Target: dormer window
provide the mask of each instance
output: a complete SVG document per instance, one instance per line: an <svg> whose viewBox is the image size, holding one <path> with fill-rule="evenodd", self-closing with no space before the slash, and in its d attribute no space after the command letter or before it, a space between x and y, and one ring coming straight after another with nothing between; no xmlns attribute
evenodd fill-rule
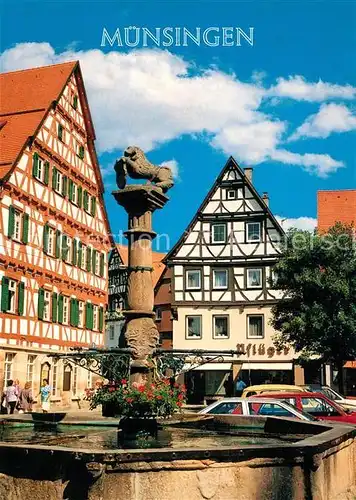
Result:
<svg viewBox="0 0 356 500"><path fill-rule="evenodd" d="M229 189L228 191L227 189L227 199L230 200L235 200L237 197L237 191L233 189Z"/></svg>

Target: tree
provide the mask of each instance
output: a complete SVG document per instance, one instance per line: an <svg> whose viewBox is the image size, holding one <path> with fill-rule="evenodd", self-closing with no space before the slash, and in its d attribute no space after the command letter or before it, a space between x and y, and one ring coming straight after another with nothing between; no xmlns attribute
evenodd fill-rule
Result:
<svg viewBox="0 0 356 500"><path fill-rule="evenodd" d="M356 241L353 227L338 223L325 234L312 233L293 229L286 234L281 257L274 269L275 273L272 288L283 291L285 297L273 307L271 323L277 333L274 339L275 344L279 348L289 344L303 357L319 356L322 361L336 364L339 374L339 390L343 392L343 366L345 361L356 358Z"/></svg>

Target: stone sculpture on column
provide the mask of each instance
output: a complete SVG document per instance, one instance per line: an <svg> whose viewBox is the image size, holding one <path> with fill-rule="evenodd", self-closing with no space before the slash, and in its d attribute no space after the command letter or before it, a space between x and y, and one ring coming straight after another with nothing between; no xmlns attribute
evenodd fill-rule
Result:
<svg viewBox="0 0 356 500"><path fill-rule="evenodd" d="M168 199L165 192L174 185L171 170L167 167L158 167L149 162L140 148L131 145L125 151L123 157L116 161L115 165L116 179L119 190L112 192L116 200L128 212L128 229L125 234L128 239L129 253L127 299L127 308L124 312L125 318L125 337L128 347L132 348L131 381L143 382L148 371L148 358L152 353L158 343L159 335L154 319L155 314L153 310L154 302L154 294L152 278L152 241L156 235L152 228L152 214L157 209L163 208ZM128 176L134 179L147 179L150 183L145 184L135 184L127 185L126 181Z"/></svg>

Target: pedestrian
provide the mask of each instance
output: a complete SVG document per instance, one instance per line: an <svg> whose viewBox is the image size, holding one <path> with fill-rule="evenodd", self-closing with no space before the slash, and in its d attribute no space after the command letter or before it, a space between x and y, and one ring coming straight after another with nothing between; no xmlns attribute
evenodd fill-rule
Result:
<svg viewBox="0 0 356 500"><path fill-rule="evenodd" d="M49 383L48 379L44 379L42 385L40 389L39 395L41 396L41 406L43 413L48 413L50 409L50 405L51 387L50 388Z"/></svg>
<svg viewBox="0 0 356 500"><path fill-rule="evenodd" d="M235 386L235 392L237 397L241 397L242 394L244 389L247 387L244 381L239 377L238 376Z"/></svg>
<svg viewBox="0 0 356 500"><path fill-rule="evenodd" d="M5 389L2 393L1 402L1 414L7 414L8 412L7 404L6 399L6 391Z"/></svg>
<svg viewBox="0 0 356 500"><path fill-rule="evenodd" d="M232 397L233 395L233 389L234 387L232 374L230 373L226 379L225 380L223 385L225 390L225 396L228 397Z"/></svg>
<svg viewBox="0 0 356 500"><path fill-rule="evenodd" d="M19 412L32 412L32 408L33 400L32 395L31 384L30 382L26 382L24 387L25 388L20 391L18 406Z"/></svg>
<svg viewBox="0 0 356 500"><path fill-rule="evenodd" d="M16 379L14 382L15 392L16 390L16 395L19 399L19 397L21 390L19 379Z"/></svg>
<svg viewBox="0 0 356 500"><path fill-rule="evenodd" d="M18 399L16 388L14 384L13 380L8 380L7 385L7 387L5 393L7 407L10 411L9 412L10 414L14 414L14 410L15 410Z"/></svg>

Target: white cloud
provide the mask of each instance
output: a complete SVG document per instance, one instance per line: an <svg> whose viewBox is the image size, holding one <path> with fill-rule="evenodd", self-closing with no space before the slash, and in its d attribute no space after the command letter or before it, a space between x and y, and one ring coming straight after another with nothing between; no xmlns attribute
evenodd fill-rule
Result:
<svg viewBox="0 0 356 500"><path fill-rule="evenodd" d="M148 152L163 143L186 134L192 137L208 138L212 146L222 150L228 155L233 154L241 163L254 164L269 160L302 166L312 173L324 176L344 165L327 155L311 154L302 155L279 149L286 130L286 122L279 121L273 116L261 112L260 108L264 98L271 96L271 92L262 86L263 73L253 74L253 83L246 83L239 80L236 75L224 73L216 68L208 68L198 72L195 66L168 51L145 49L123 53L116 51L105 53L99 50L77 51L73 49L57 54L48 43L24 43L7 50L0 56L0 62L4 71L57 63L70 60L80 60L98 139L96 144L100 153L122 150L131 144L137 144ZM285 88L292 85L292 80L279 79L273 95L284 96L289 94ZM303 83L305 88L314 88L315 84L310 84L299 77L293 79ZM323 87L338 89L339 95L344 87L322 83Z"/></svg>
<svg viewBox="0 0 356 500"><path fill-rule="evenodd" d="M356 117L346 106L339 104L332 103L328 104L323 104L317 113L309 116L304 122L292 135L289 139L289 141L297 140L302 137L310 137L325 138L334 132L346 132L356 129Z"/></svg>
<svg viewBox="0 0 356 500"><path fill-rule="evenodd" d="M277 220L285 231L291 228L294 228L304 230L312 231L316 228L317 224L317 219L309 217L286 218L280 216L276 216Z"/></svg>
<svg viewBox="0 0 356 500"><path fill-rule="evenodd" d="M301 101L320 102L325 100L338 98L347 100L356 98L356 88L349 85L343 85L333 84L320 80L315 83L307 82L303 76L298 75L289 77L288 79L281 77L277 79L277 84L269 89L268 95L289 98Z"/></svg>
<svg viewBox="0 0 356 500"><path fill-rule="evenodd" d="M173 176L173 177L175 180L179 180L179 166L178 162L174 159L170 160L164 161L160 164L160 166L164 166L170 168L172 172Z"/></svg>

